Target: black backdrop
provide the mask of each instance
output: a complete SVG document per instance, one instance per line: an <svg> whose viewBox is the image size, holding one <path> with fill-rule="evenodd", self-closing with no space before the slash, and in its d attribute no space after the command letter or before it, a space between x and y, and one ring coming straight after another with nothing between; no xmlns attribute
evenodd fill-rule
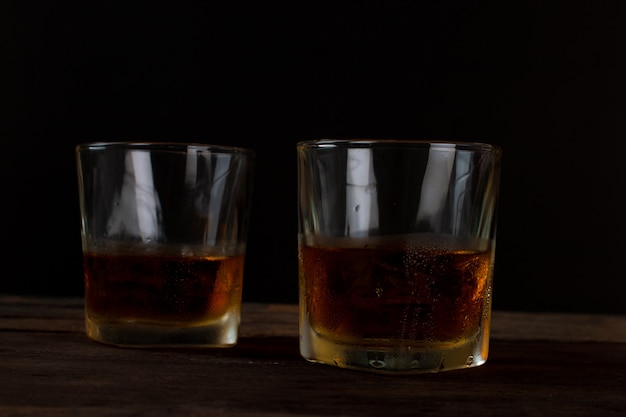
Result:
<svg viewBox="0 0 626 417"><path fill-rule="evenodd" d="M540 2L441 1L435 2L388 1L382 5L368 1L331 6L316 1L270 5L263 3L178 2L160 6L152 2L23 2L7 0L0 5L2 43L0 140L1 212L4 267L0 277L0 292L60 295L83 294L74 144L98 140L189 140L253 148L258 156L244 295L246 301L296 302L297 296L295 142L315 138L379 138L471 140L502 145L504 157L494 296L495 309L626 313L625 233L626 69L626 2Z"/></svg>

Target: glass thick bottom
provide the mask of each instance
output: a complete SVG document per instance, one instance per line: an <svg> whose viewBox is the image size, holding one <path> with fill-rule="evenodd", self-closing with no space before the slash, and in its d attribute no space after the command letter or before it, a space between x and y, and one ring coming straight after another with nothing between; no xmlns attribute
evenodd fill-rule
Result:
<svg viewBox="0 0 626 417"><path fill-rule="evenodd" d="M337 341L326 338L313 331L305 319L301 325L300 352L303 357L309 361L350 369L385 374L411 374L430 373L476 367L485 363L488 355L488 347L489 329L481 329L474 337L455 342L442 342L396 341L371 340Z"/></svg>
<svg viewBox="0 0 626 417"><path fill-rule="evenodd" d="M238 329L240 321L240 312L230 311L219 320L201 323L195 323L190 325L165 323L147 322L127 320L104 320L86 313L86 331L88 338L101 343L123 347L150 348L177 348L181 347L192 348L214 347L218 348L235 346L238 338Z"/></svg>

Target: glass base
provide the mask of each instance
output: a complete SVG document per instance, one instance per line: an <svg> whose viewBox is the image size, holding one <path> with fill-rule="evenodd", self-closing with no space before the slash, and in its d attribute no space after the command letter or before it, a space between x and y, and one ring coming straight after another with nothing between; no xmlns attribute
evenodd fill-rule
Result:
<svg viewBox="0 0 626 417"><path fill-rule="evenodd" d="M369 340L357 341L350 343L334 341L315 333L306 322L301 328L300 349L301 356L309 361L350 369L385 374L411 374L430 373L476 367L485 363L488 355L488 334L484 329L475 336L455 343L449 342L442 342L392 341Z"/></svg>
<svg viewBox="0 0 626 417"><path fill-rule="evenodd" d="M123 321L99 320L87 314L86 319L86 331L88 338L101 343L123 347L151 348L204 347L231 347L236 344L238 337L238 329L241 315L237 312L230 312L219 320L192 326L160 324L132 321Z"/></svg>

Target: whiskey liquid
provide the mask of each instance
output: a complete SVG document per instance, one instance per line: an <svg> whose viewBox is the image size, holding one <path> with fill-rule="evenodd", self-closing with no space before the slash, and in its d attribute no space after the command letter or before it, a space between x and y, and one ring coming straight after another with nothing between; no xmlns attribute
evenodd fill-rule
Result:
<svg viewBox="0 0 626 417"><path fill-rule="evenodd" d="M492 252L486 248L476 249L464 249L450 245L441 246L403 240L382 242L370 239L359 245L309 245L300 242L300 279L302 327L323 345L356 345L382 348L398 346L418 349L453 349L474 340L480 345L489 325L492 259ZM335 361L342 356L332 353L332 358L320 359L325 362ZM486 358L486 345L478 348Z"/></svg>
<svg viewBox="0 0 626 417"><path fill-rule="evenodd" d="M204 325L216 329L228 322L236 329L226 330L232 343L232 333L237 331L241 304L244 256L200 255L184 255L168 251L123 250L125 251L84 253L85 288L85 304L88 323L88 333L92 338L107 342L105 333L115 334L115 328L134 328L139 339L134 343L131 329L125 337L129 344L143 344L140 335L142 327L163 330L163 344L193 344L193 338L181 335L178 342L175 336L167 340L167 329L201 329ZM146 344L162 344L158 336L144 337ZM209 335L198 344L213 344ZM126 342L112 340L118 345ZM102 328L110 329L103 333ZM223 344L216 340L215 345Z"/></svg>

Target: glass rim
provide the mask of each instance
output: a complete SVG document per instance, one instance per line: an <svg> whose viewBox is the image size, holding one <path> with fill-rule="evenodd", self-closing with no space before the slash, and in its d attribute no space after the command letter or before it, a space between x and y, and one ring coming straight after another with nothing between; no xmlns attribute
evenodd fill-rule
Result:
<svg viewBox="0 0 626 417"><path fill-rule="evenodd" d="M335 148L343 149L356 148L382 148L386 147L402 149L403 148L428 147L433 146L446 148L446 147L465 150L480 151L490 151L496 153L502 153L502 147L498 145L482 142L473 141L441 140L415 139L312 139L301 141L297 143L297 149L312 149Z"/></svg>
<svg viewBox="0 0 626 417"><path fill-rule="evenodd" d="M224 153L237 154L244 154L253 156L257 153L252 149L236 146L221 145L196 142L192 141L186 142L178 142L166 141L162 142L154 141L95 141L80 143L75 146L76 152L87 151L93 151L115 149L142 150L180 152L185 152L190 148L197 150L215 151Z"/></svg>

